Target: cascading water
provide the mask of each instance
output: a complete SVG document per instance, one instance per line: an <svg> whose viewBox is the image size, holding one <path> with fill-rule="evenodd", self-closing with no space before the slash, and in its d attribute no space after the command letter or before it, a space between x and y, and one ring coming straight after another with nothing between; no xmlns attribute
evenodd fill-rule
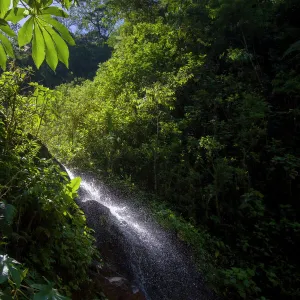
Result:
<svg viewBox="0 0 300 300"><path fill-rule="evenodd" d="M130 203L126 200L116 196L107 189L103 184L88 176L83 176L82 174L75 174L71 171L66 169L70 177L73 178L77 175L82 178L81 187L79 191L80 199L78 204L82 207L86 215L89 226L95 230L95 234L100 251L109 243L114 239L115 243L109 245L115 249L110 249L111 252L117 252L115 263L122 265L122 269L126 271L148 300L196 300L215 299L212 293L206 288L200 275L196 270L188 254L178 242L173 235L164 230L151 218L149 213L145 207L141 207L134 202ZM103 213L109 218L109 222L102 220ZM105 226L109 230L102 230Z"/></svg>

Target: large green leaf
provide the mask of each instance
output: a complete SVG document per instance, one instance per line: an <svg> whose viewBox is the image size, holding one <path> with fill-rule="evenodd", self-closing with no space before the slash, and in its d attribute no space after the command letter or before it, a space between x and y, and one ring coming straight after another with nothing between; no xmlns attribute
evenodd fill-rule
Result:
<svg viewBox="0 0 300 300"><path fill-rule="evenodd" d="M31 40L33 35L33 31L34 17L30 17L24 24L20 30L19 29L18 38L18 42L20 47L21 47L29 43L30 43Z"/></svg>
<svg viewBox="0 0 300 300"><path fill-rule="evenodd" d="M58 63L58 57L56 49L52 38L46 29L47 28L42 28L42 32L44 37L46 49L46 61L53 71L55 71L56 68Z"/></svg>
<svg viewBox="0 0 300 300"><path fill-rule="evenodd" d="M69 59L69 50L67 45L63 39L61 37L56 31L49 27L47 27L47 30L48 32L51 36L55 44L58 56L58 59L68 67Z"/></svg>
<svg viewBox="0 0 300 300"><path fill-rule="evenodd" d="M69 9L71 4L71 2L72 1L68 0L63 1L66 3L64 3L66 8Z"/></svg>
<svg viewBox="0 0 300 300"><path fill-rule="evenodd" d="M25 8L16 7L11 9L7 12L7 13L5 17L6 22L7 21L11 21L12 23L16 23L23 19L25 17L24 12L25 12Z"/></svg>
<svg viewBox="0 0 300 300"><path fill-rule="evenodd" d="M14 53L13 48L11 44L11 43L8 38L0 33L0 40L5 49L6 53L11 57L13 58L14 57Z"/></svg>
<svg viewBox="0 0 300 300"><path fill-rule="evenodd" d="M0 46L0 66L3 70L7 70L6 69L7 56L5 51L1 43Z"/></svg>
<svg viewBox="0 0 300 300"><path fill-rule="evenodd" d="M20 267L20 263L6 255L0 255L0 284L6 282L9 276L10 278L16 285L19 288L23 279L24 279L24 273L26 277L27 270L25 274Z"/></svg>
<svg viewBox="0 0 300 300"><path fill-rule="evenodd" d="M6 33L6 34L10 36L14 36L16 35L14 31L9 27L8 23L4 20L0 20L0 30L1 30Z"/></svg>
<svg viewBox="0 0 300 300"><path fill-rule="evenodd" d="M7 266L9 270L9 274L13 282L16 284L17 288L19 288L21 284L23 278L22 273L23 273L19 266L16 263L16 261L14 261L11 259L7 261Z"/></svg>
<svg viewBox="0 0 300 300"><path fill-rule="evenodd" d="M62 24L56 20L52 18L48 15L39 16L40 18L55 28L61 35L64 40L70 45L75 45L75 42L67 28Z"/></svg>
<svg viewBox="0 0 300 300"><path fill-rule="evenodd" d="M3 18L6 13L8 10L10 6L11 2L11 0L1 0L0 3L0 18Z"/></svg>
<svg viewBox="0 0 300 300"><path fill-rule="evenodd" d="M52 6L53 0L42 0L41 2L43 7L49 7L51 4Z"/></svg>
<svg viewBox="0 0 300 300"><path fill-rule="evenodd" d="M32 56L35 64L37 68L39 68L43 62L45 58L45 47L44 38L42 34L41 30L37 21L35 21L34 35L32 45Z"/></svg>
<svg viewBox="0 0 300 300"><path fill-rule="evenodd" d="M43 9L42 8L42 13L43 15L47 14L56 16L60 17L64 17L64 18L68 17L68 14L64 11L63 10L53 6L54 7L47 7Z"/></svg>
<svg viewBox="0 0 300 300"><path fill-rule="evenodd" d="M75 177L77 178L72 179L69 184L69 185L71 188L73 193L77 192L78 188L79 189L81 182L81 178L79 177Z"/></svg>

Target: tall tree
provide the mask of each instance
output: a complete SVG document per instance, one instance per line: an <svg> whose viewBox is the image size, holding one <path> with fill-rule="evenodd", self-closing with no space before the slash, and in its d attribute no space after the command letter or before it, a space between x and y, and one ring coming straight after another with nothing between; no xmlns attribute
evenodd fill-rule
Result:
<svg viewBox="0 0 300 300"><path fill-rule="evenodd" d="M113 29L113 23L110 19L108 13L107 7L104 0L88 0L86 1L80 1L78 6L71 8L70 12L70 16L68 20L69 26L76 33L83 35L89 33L90 36L94 36L95 42L102 42L106 40Z"/></svg>

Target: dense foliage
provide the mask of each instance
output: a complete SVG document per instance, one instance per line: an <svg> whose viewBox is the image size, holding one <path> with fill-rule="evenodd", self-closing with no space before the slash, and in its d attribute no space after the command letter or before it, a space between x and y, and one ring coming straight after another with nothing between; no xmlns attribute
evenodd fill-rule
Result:
<svg viewBox="0 0 300 300"><path fill-rule="evenodd" d="M111 37L109 42L115 46L112 58L101 65L94 80L77 86L63 85L58 89L56 101L51 102L52 116L40 130L40 136L57 156L78 166L92 168L105 175L118 176L156 194L181 215L179 219L166 208L159 214L165 219L170 218L176 228L184 233L191 232L186 239L195 246L204 227L213 237L208 246L213 257L212 262L217 268L218 292L231 299L272 299L276 296L286 300L300 297L299 283L300 273L296 250L299 245L300 232L299 215L300 162L299 143L299 22L300 2L296 0L190 0L132 1L110 0L107 6L111 14L123 19L123 23ZM191 221L193 226L182 225L183 219Z"/></svg>
<svg viewBox="0 0 300 300"><path fill-rule="evenodd" d="M74 201L80 182L80 178L74 179L70 182L67 176L53 159L46 148L28 132L38 135L41 122L46 116L46 104L54 99L52 92L45 88L36 84L26 85L28 72L17 69L11 72L4 72L0 78L0 87L1 91L0 100L0 299L7 299L60 299L64 299L53 286L55 285L64 295L70 295L88 280L87 270L95 253L91 231L86 226L85 217Z"/></svg>

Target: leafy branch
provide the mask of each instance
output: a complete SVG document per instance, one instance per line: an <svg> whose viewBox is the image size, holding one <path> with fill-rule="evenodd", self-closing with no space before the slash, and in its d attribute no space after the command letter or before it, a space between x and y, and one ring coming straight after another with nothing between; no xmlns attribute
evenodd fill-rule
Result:
<svg viewBox="0 0 300 300"><path fill-rule="evenodd" d="M10 39L17 36L19 48L31 43L32 55L35 64L38 69L45 60L54 72L60 60L68 68L69 54L67 43L72 46L76 45L68 29L53 17L58 17L67 18L68 16L65 10L69 9L72 4L77 2L73 0L62 0L57 2L63 7L59 8L57 5L53 4L53 0L0 0L0 67L5 71L8 58L15 58L14 51ZM24 20L25 22L17 34L11 29L10 24L16 24Z"/></svg>

